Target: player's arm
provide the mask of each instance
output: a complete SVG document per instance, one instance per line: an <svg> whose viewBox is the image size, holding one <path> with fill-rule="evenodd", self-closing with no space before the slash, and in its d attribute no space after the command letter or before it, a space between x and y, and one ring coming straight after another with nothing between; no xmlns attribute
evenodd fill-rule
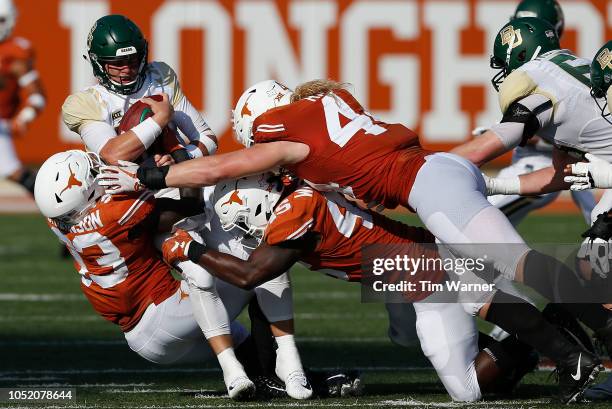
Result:
<svg viewBox="0 0 612 409"><path fill-rule="evenodd" d="M33 55L27 58L15 60L12 67L14 74L18 79L18 84L25 101L23 106L17 114L12 120L11 127L14 132L21 133L25 132L29 124L38 116L45 106L46 102L45 95L39 75L35 68Z"/></svg>
<svg viewBox="0 0 612 409"><path fill-rule="evenodd" d="M294 263L300 259L305 247L310 247L302 240L285 242L272 246L263 243L252 252L248 260L242 260L229 254L210 249L192 239L186 231L179 230L175 235L165 241L162 247L164 259L168 264L173 265L181 261L189 260L203 267L213 275L231 284L244 289L249 290L286 272Z"/></svg>
<svg viewBox="0 0 612 409"><path fill-rule="evenodd" d="M577 159L559 149L553 148L553 165L527 174L509 178L485 178L487 185L487 192L489 195L500 194L518 194L526 196L544 194L568 189L571 185L564 180L565 176L564 170L568 164L575 163Z"/></svg>
<svg viewBox="0 0 612 409"><path fill-rule="evenodd" d="M173 104L175 112L173 120L181 131L189 140L189 144L185 147L191 158L196 158L211 155L215 153L217 149L217 137L211 129L198 110L194 107L186 96L181 92L177 102Z"/></svg>
<svg viewBox="0 0 612 409"><path fill-rule="evenodd" d="M546 126L552 121L553 109L553 102L544 95L532 94L510 103L500 123L494 125L481 136L455 148L451 152L463 157L480 166L518 146L524 146L541 128Z"/></svg>
<svg viewBox="0 0 612 409"><path fill-rule="evenodd" d="M148 98L143 98L142 101L150 105L154 115L128 131L111 138L103 145L99 151L100 156L106 163L115 164L120 160L133 161L142 155L155 141L172 117L173 113L173 109L166 94L162 94L163 98L161 102Z"/></svg>
<svg viewBox="0 0 612 409"><path fill-rule="evenodd" d="M168 187L186 187L195 188L214 185L222 180L246 176L274 169L279 166L297 163L305 159L309 153L309 145L293 142L280 141L256 144L252 147L220 155L209 156L198 158L175 165L152 168L139 167L135 175L124 169L113 167L103 167L98 177L100 185L106 186L107 193L118 193L137 190L143 187L154 189L160 189Z"/></svg>

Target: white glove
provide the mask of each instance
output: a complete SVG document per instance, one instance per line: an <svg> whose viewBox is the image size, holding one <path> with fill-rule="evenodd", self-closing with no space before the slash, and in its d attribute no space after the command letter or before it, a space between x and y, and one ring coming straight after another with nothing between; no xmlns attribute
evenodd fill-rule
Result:
<svg viewBox="0 0 612 409"><path fill-rule="evenodd" d="M610 268L610 261L612 258L612 253L610 250L612 243L608 241L598 238L592 239L587 237L581 245L576 257L580 259L584 259L588 261L593 271L603 279L607 278Z"/></svg>
<svg viewBox="0 0 612 409"><path fill-rule="evenodd" d="M584 156L589 162L579 162L571 165L571 169L572 175L564 177L564 181L568 183L572 183L570 189L574 191L580 191L595 188L612 188L612 164L592 154L588 153Z"/></svg>
<svg viewBox="0 0 612 409"><path fill-rule="evenodd" d="M486 176L488 175L482 174L485 181L487 190L487 196L499 194L506 195L516 194L520 194L520 181L519 177L505 178L493 178Z"/></svg>
<svg viewBox="0 0 612 409"><path fill-rule="evenodd" d="M100 172L96 178L99 185L104 187L107 194L116 194L126 192L138 192L147 188L143 185L142 185L136 175L138 165L132 162L119 160L118 162L119 166L104 166L100 167Z"/></svg>

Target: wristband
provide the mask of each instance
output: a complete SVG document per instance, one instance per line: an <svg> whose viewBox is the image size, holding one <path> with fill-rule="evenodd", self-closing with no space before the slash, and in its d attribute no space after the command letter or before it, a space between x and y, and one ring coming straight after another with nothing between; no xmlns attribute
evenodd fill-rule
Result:
<svg viewBox="0 0 612 409"><path fill-rule="evenodd" d="M165 180L165 178L169 170L169 166L163 166L161 167L157 167L149 168L139 167L136 174L141 184L150 189L154 190L158 190L163 189L167 187Z"/></svg>
<svg viewBox="0 0 612 409"><path fill-rule="evenodd" d="M503 195L520 194L521 185L520 183L520 179L517 175L517 177L505 178L490 178L486 179L487 191L488 195L503 194Z"/></svg>
<svg viewBox="0 0 612 409"><path fill-rule="evenodd" d="M138 138L144 146L146 150L154 143L156 139L161 133L162 129L152 117L150 117L134 127L130 129Z"/></svg>
<svg viewBox="0 0 612 409"><path fill-rule="evenodd" d="M189 260L196 264L199 264L199 261L201 257L207 250L206 246L194 240L189 244L189 245L187 253Z"/></svg>

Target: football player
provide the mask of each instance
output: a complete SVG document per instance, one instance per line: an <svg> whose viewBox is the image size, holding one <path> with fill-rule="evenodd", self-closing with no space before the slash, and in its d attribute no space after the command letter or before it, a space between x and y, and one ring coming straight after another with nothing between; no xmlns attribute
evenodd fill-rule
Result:
<svg viewBox="0 0 612 409"><path fill-rule="evenodd" d="M535 289L547 299L557 302L576 300L579 283L573 272L553 258L528 247L504 215L486 200L486 185L482 174L473 163L464 158L472 156L468 152L464 155L430 152L422 149L415 134L401 124L387 124L372 117L341 84L324 79L301 84L294 92L274 81L264 81L250 88L241 96L233 113L235 131L239 140L250 148L214 157L199 158L178 165L153 168L140 167L135 173L121 168L112 168L100 175L100 183L115 192L130 191L145 186L156 189L168 187L194 187L213 184L225 178L237 177L283 166L319 190L335 190L374 205L378 203L393 208L401 204L415 210L428 229L442 242L464 257L477 258L483 255L483 247L464 244L508 243L503 246L487 246L486 252L491 262L506 278L524 283ZM566 309L600 333L612 350L612 313L599 305L580 302L567 304ZM585 365L576 384L584 385L599 364L597 357L582 355L581 359L576 355L561 366L574 369L561 370L568 375L580 365ZM537 34L526 29L523 39L530 39ZM556 286L560 276L564 285Z"/></svg>
<svg viewBox="0 0 612 409"><path fill-rule="evenodd" d="M42 213L48 217L50 228L70 250L81 278L82 289L96 311L104 318L121 326L130 347L144 358L156 363L165 364L184 362L199 362L206 357L214 356L204 341L203 333L217 355L230 397L237 399L250 397L254 391L254 386L235 356L233 348L220 349L212 342L231 333L238 346L244 339L244 330L237 324L222 326L226 322L232 322L254 295L219 281L202 285L208 274L203 270L189 269L193 263L180 263L177 267L183 271L184 281L176 282L154 248L153 237L157 232L157 220L163 208L174 209L180 202L169 199L155 199L150 191L126 195L113 196L105 195L94 179L100 164L98 154L79 151L68 151L54 155L45 162L38 173L35 191L35 199ZM260 287L258 297L275 298L278 292L290 302L291 293L285 277ZM276 337L285 365L290 367L297 353L292 337ZM198 292L214 286L221 309L204 303ZM292 312L285 309L268 320L285 322L292 319ZM292 382L287 383L287 392L291 393Z"/></svg>
<svg viewBox="0 0 612 409"><path fill-rule="evenodd" d="M12 0L0 0L0 81L1 85L0 90L0 176L20 184L33 195L36 173L23 166L18 158L12 141L12 137L25 133L30 123L37 117L44 107L46 102L39 75L34 66L34 51L29 41L22 37L12 36L13 31L17 17L17 12Z"/></svg>
<svg viewBox="0 0 612 409"><path fill-rule="evenodd" d="M249 289L281 274L298 261L334 277L360 282L364 277L363 265L373 257L380 257L380 250L370 254L363 249L370 243L387 245L384 256L391 259L395 253L406 250L415 258L422 256L437 257L437 251L427 244L433 244L435 238L424 229L409 226L356 206L335 192L319 192L306 185L282 192L266 187L271 174L264 174L218 183L214 196L215 210L225 230L238 229L247 237L265 241L245 260L217 252L197 242L185 231L178 231L162 245L164 258L170 265L187 260L197 262L218 277L242 288ZM478 353L476 328L472 317L464 311L465 304L437 302L431 291L415 291L406 296L406 302L413 301L417 314L417 329L423 350L434 366L451 397L458 401L473 401L481 398L481 392L494 383L500 372L512 372L515 362L500 343L491 343L486 351ZM559 348L579 355L581 350L567 341L529 304L502 292L487 294L488 302L472 304L473 312L492 322L500 324L523 340L537 344L548 356L555 356ZM437 283L447 280L444 271L418 271L408 279L414 282L425 280ZM574 385L562 383L564 401L578 393ZM491 357L504 369L492 374L483 362ZM505 321L503 309L512 308L516 319L512 322ZM569 377L562 373L562 379Z"/></svg>
<svg viewBox="0 0 612 409"><path fill-rule="evenodd" d="M513 151L512 164L499 172L498 177L505 178L527 173L551 166L552 162L552 144L544 138L534 136L523 146L516 147ZM503 211L515 226L519 223L532 211L546 206L554 201L560 195L559 191L537 196L503 195L488 196L488 200ZM557 0L523 0L517 7L512 19L527 17L537 17L550 23L555 29L560 40L563 33L565 23L563 11ZM591 212L596 203L592 192L580 191L572 191L571 195L573 200L579 207L587 223L590 223ZM486 130L482 128L473 132L477 135Z"/></svg>
<svg viewBox="0 0 612 409"><path fill-rule="evenodd" d="M86 58L90 63L98 83L68 97L62 107L63 120L69 129L79 134L88 150L98 153L106 163L115 163L119 160L136 161L155 141L166 125L178 130L182 138L186 138L186 148L191 158L213 154L218 146L216 136L182 91L176 73L165 63L156 61L148 62L148 43L136 24L123 15L108 15L96 20L88 36ZM116 129L126 110L136 101L143 98L144 102L150 103L155 115L127 132L117 136ZM145 97L162 93L168 96L164 101L156 103Z"/></svg>

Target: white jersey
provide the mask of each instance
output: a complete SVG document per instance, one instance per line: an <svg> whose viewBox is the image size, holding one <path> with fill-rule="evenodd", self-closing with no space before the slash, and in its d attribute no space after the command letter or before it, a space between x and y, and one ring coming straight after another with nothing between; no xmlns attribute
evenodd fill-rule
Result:
<svg viewBox="0 0 612 409"><path fill-rule="evenodd" d="M124 114L134 102L144 97L162 93L167 93L175 111L169 126L178 130L191 156L198 157L204 154L212 154L216 149L216 137L200 114L189 101L183 93L176 74L171 67L162 62L152 62L147 65L145 78L142 87L135 93L128 95L123 95L112 92L99 84L88 87L83 90L69 96L65 101L62 107L62 118L67 127L80 135L87 149L98 153L109 140L117 135L116 131Z"/></svg>
<svg viewBox="0 0 612 409"><path fill-rule="evenodd" d="M548 123L543 123L537 134L562 150L583 154L589 152L612 162L612 126L601 115L601 111L590 94L590 61L574 56L569 50L555 50L525 64L510 74L505 80L499 90L499 99L501 108L504 113L512 103L532 94L538 94L546 97L553 102L553 115Z"/></svg>

